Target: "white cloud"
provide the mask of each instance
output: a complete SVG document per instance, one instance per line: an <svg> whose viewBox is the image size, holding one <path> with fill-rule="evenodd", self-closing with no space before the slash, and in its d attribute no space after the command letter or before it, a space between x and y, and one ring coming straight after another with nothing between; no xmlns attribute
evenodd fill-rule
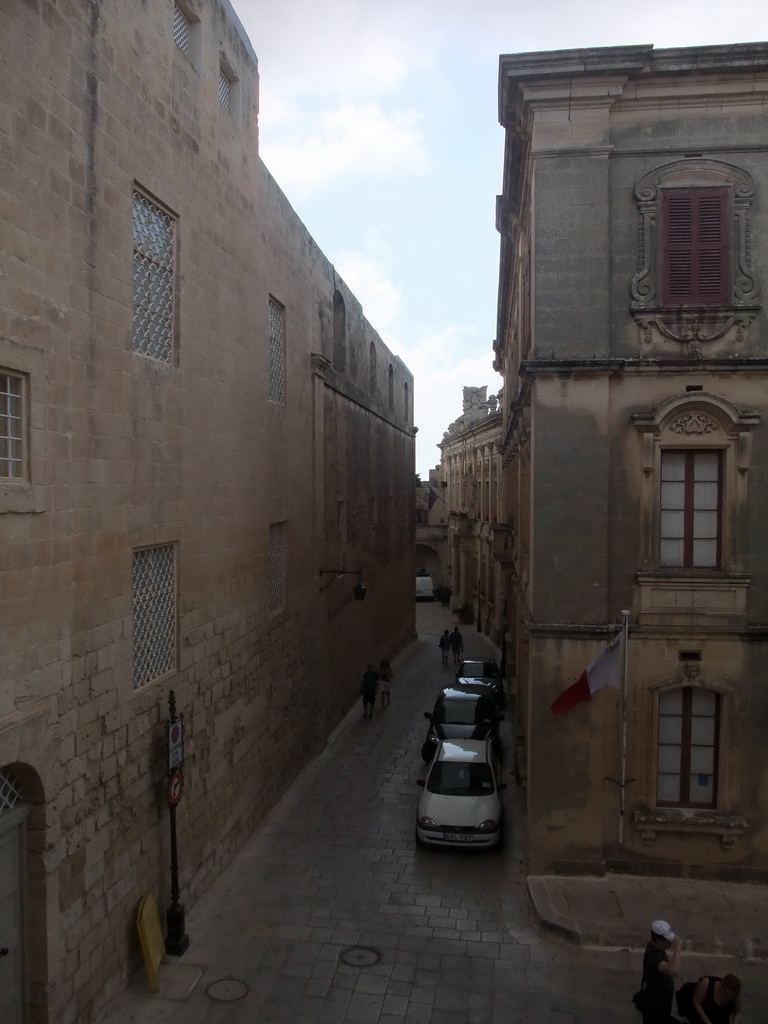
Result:
<svg viewBox="0 0 768 1024"><path fill-rule="evenodd" d="M385 112L379 104L370 102L362 105L346 104L321 112L315 117L292 118L290 135L275 133L263 139L261 156L283 188L309 189L346 176L363 174L384 177L403 170L422 171L428 166L423 134L420 127L421 115L414 109Z"/></svg>
<svg viewBox="0 0 768 1024"><path fill-rule="evenodd" d="M388 333L400 313L402 290L389 279L388 270L378 257L350 251L340 253L334 260L334 264L345 282L362 305L365 316L385 341L389 343Z"/></svg>

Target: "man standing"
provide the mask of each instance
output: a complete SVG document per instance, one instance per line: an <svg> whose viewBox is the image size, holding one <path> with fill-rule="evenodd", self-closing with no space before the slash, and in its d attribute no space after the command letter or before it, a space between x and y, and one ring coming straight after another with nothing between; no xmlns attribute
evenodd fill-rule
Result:
<svg viewBox="0 0 768 1024"><path fill-rule="evenodd" d="M669 1024L677 1020L671 1015L675 984L674 980L680 970L682 955L682 938L673 932L669 924L663 920L656 920L651 925L651 937L644 953L642 981L642 1024ZM672 949L671 960L666 951Z"/></svg>
<svg viewBox="0 0 768 1024"><path fill-rule="evenodd" d="M362 677L361 688L361 696L364 708L364 718L368 719L372 717L372 713L374 708L378 691L379 674L374 669L373 665L369 663Z"/></svg>
<svg viewBox="0 0 768 1024"><path fill-rule="evenodd" d="M463 637L457 624L450 636L450 644L454 659L454 664L458 665L461 660L461 656L463 652Z"/></svg>

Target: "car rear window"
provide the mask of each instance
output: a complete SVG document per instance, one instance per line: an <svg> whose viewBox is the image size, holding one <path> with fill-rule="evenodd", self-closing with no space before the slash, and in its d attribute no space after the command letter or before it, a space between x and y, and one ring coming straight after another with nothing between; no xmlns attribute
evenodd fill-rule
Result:
<svg viewBox="0 0 768 1024"><path fill-rule="evenodd" d="M494 793L494 780L490 766L486 763L465 763L445 761L438 761L433 766L428 778L426 787L429 792L441 795L470 796L486 796Z"/></svg>
<svg viewBox="0 0 768 1024"><path fill-rule="evenodd" d="M482 722L493 714L493 707L486 696L476 700L468 699L444 699L438 715L438 720L446 724L464 724L468 725Z"/></svg>

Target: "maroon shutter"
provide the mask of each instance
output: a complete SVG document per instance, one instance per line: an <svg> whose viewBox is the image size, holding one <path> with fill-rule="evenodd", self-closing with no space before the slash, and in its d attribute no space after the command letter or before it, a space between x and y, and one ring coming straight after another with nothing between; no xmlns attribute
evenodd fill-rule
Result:
<svg viewBox="0 0 768 1024"><path fill-rule="evenodd" d="M728 210L728 190L724 188L662 190L662 300L664 305L723 305L729 302L729 262L730 256Z"/></svg>

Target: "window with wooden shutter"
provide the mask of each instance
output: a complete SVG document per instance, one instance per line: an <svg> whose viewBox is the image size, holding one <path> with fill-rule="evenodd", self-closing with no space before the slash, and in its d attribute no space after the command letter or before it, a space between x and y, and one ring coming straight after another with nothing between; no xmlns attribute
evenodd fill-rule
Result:
<svg viewBox="0 0 768 1024"><path fill-rule="evenodd" d="M662 261L662 301L664 305L717 305L728 304L730 292L730 272L729 193L727 189L713 187L698 189L668 189L662 191L661 217Z"/></svg>

